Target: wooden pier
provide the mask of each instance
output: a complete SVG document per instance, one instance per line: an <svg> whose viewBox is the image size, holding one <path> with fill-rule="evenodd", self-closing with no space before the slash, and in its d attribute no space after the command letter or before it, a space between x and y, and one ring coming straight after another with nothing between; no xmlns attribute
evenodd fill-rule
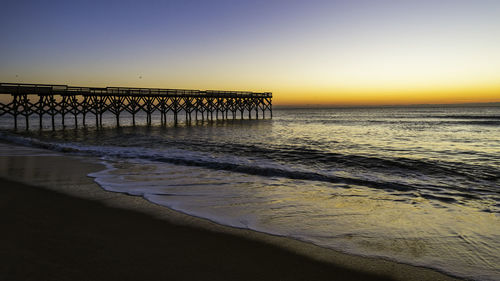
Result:
<svg viewBox="0 0 500 281"><path fill-rule="evenodd" d="M173 115L173 121L177 123L180 115L184 114L187 122L191 121L193 116L197 120L200 113L202 120L226 119L230 118L237 119L239 114L242 120L246 114L250 120L254 111L254 116L257 120L261 111L263 119L267 110L272 119L272 93L268 92L261 93L238 91L192 90L147 88L109 87L78 87L63 85L4 83L0 83L0 95L11 95L11 102L6 104L0 103L0 116L11 115L14 121L14 129L18 128L18 117L25 118L25 129L29 130L29 120L32 115L38 115L41 130L43 116L50 116L52 128L55 131L55 116L61 116L62 128L66 128L65 119L68 115L74 118L74 126L78 128L78 117L81 117L82 125L86 126L87 115L94 115L96 128L102 127L102 117L105 112L111 112L116 118L116 125L120 127L120 114L125 113L132 115L132 124L136 125L136 115L143 111L146 115L146 124L151 126L153 113L159 113L162 126L167 123L167 114Z"/></svg>

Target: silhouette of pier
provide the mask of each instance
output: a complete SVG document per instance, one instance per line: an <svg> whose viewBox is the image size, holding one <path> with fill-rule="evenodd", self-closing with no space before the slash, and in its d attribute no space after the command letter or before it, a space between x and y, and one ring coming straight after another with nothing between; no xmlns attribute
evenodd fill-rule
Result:
<svg viewBox="0 0 500 281"><path fill-rule="evenodd" d="M11 115L14 121L14 127L17 131L18 123L18 117L24 117L26 130L29 130L29 118L33 115L38 115L41 130L43 116L50 116L52 128L55 131L55 117L60 115L63 128L66 127L65 120L68 115L74 118L74 126L78 128L78 117L81 117L83 127L87 125L87 115L94 115L96 128L102 127L102 115L108 111L116 117L116 125L120 127L120 114L127 113L132 116L132 125L136 125L136 115L141 112L146 113L146 124L151 126L153 113L159 112L162 126L167 123L167 114L173 115L173 121L177 123L180 115L184 114L187 122L191 121L193 116L197 120L200 113L202 120L226 119L230 118L236 119L239 113L241 120L248 113L248 119L252 119L252 111L257 120L261 111L263 119L267 110L272 118L272 93L268 92L261 93L240 91L197 90L119 87L78 87L63 85L35 84L7 83L0 83L0 95L11 95L12 101L6 104L0 103L0 116Z"/></svg>

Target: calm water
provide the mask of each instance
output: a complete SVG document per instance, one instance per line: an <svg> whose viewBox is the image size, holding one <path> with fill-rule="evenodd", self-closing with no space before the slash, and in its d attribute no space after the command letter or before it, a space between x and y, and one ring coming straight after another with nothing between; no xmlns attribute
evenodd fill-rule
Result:
<svg viewBox="0 0 500 281"><path fill-rule="evenodd" d="M9 133L1 133L2 138L46 148L100 156L110 168L92 175L101 186L108 190L143 196L153 202L224 224L292 237L326 247L360 255L383 257L407 263L435 268L459 276L480 280L500 280L500 107L427 107L418 108L275 109L273 120L238 120L197 123L191 125L167 126L110 128L98 131L91 129L37 132L13 136ZM2 117L0 125L5 127L11 120ZM104 124L113 124L115 118L108 116Z"/></svg>

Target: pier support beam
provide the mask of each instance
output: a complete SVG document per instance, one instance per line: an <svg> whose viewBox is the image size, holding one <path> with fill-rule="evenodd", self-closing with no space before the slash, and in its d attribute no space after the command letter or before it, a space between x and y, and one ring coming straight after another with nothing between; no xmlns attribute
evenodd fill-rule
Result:
<svg viewBox="0 0 500 281"><path fill-rule="evenodd" d="M117 127L121 126L122 110L132 114L132 125L136 126L136 114L143 112L146 116L146 125L152 126L155 111L158 110L160 117L160 124L163 126L167 124L167 115L172 112L175 125L179 122L178 118L179 112L184 111L186 123L191 122L193 113L198 121L198 113L201 113L201 121L213 121L219 119L228 120L230 113L233 119L239 118L244 119L246 110L248 113L248 119L252 119L252 110L255 110L255 116L257 120L261 109L265 118L265 112L269 111L272 118L272 93L259 93L228 91L210 91L188 90L110 87L102 88L74 87L63 85L4 83L0 83L0 95L5 94L11 95L13 101L5 105L0 103L0 116L6 114L13 117L14 129L18 130L18 116L24 116L26 129L30 130L30 115L38 114L39 129L43 129L43 117L50 114L52 131L56 129L56 115L60 121L62 128L66 129L66 114L73 115L74 127L78 128L79 122L78 118L81 113L83 127L87 126L86 113L94 114L96 128L103 128L103 114L114 114ZM38 96L36 102L29 101L32 94Z"/></svg>

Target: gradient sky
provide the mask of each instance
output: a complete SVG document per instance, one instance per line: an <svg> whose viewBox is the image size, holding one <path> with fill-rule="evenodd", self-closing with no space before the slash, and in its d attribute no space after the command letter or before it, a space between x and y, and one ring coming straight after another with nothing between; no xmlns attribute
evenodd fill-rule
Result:
<svg viewBox="0 0 500 281"><path fill-rule="evenodd" d="M39 1L3 0L1 5L0 30L0 82L49 83L90 86L116 86L273 91L275 104L390 104L500 102L500 1L424 0L280 1L276 0L230 1L209 0L157 1Z"/></svg>

